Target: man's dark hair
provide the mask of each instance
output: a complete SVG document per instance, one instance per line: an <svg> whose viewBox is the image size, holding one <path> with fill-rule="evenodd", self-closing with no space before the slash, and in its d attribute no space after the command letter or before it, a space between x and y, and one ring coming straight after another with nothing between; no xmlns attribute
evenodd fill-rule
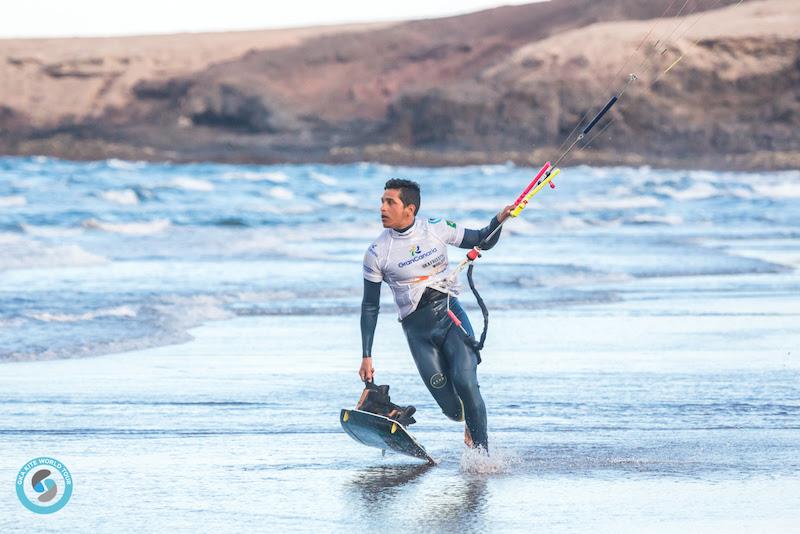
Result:
<svg viewBox="0 0 800 534"><path fill-rule="evenodd" d="M412 203L415 207L415 215L419 212L421 199L420 188L416 182L404 179L391 179L386 182L384 189L397 189L400 190L399 197L404 206L404 207Z"/></svg>

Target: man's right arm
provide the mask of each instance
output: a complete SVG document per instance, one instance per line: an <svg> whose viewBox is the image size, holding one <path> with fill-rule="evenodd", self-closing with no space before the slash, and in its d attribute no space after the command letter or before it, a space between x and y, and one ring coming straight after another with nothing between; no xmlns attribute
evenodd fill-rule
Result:
<svg viewBox="0 0 800 534"><path fill-rule="evenodd" d="M380 299L381 283L364 279L364 290L361 308L361 326L362 348L362 363L359 374L363 380L370 380L374 371L371 360L374 335L380 308Z"/></svg>

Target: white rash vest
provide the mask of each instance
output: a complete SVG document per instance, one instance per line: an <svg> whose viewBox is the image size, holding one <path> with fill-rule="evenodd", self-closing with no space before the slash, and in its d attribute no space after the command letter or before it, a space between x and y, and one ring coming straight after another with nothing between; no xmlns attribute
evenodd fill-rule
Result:
<svg viewBox="0 0 800 534"><path fill-rule="evenodd" d="M464 228L450 221L438 218L422 219L417 218L411 228L402 233L392 229L385 229L364 254L363 273L365 279L374 282L386 282L391 288L398 311L401 320L415 310L425 289L430 286L457 295L459 290L455 287L442 288L438 286L447 276L448 259L447 252L447 245L459 246L464 236Z"/></svg>

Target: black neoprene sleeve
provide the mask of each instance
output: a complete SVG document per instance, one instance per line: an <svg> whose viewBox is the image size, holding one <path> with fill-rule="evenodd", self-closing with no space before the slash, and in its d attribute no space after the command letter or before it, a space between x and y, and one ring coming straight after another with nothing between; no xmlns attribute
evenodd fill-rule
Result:
<svg viewBox="0 0 800 534"><path fill-rule="evenodd" d="M364 279L364 289L361 307L361 326L362 348L362 357L371 357L371 353L374 337L375 330L379 313L381 284L380 282L374 282Z"/></svg>
<svg viewBox="0 0 800 534"><path fill-rule="evenodd" d="M471 248L477 245L486 237L500 225L500 224L496 216L490 221L489 225L479 230L469 229L465 229L463 238L458 248ZM483 250L489 250L496 244L499 239L502 230L500 230L489 240L483 248Z"/></svg>

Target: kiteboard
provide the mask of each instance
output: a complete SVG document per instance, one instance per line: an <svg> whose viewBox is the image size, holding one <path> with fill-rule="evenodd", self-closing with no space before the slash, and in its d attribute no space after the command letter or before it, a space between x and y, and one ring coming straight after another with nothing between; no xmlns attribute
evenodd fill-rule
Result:
<svg viewBox="0 0 800 534"><path fill-rule="evenodd" d="M407 430L404 426L393 420L384 416L356 409L342 409L340 415L340 423L344 431L357 442L367 446L378 448L384 451L388 449L406 455L425 460L430 464L435 464L435 461Z"/></svg>

